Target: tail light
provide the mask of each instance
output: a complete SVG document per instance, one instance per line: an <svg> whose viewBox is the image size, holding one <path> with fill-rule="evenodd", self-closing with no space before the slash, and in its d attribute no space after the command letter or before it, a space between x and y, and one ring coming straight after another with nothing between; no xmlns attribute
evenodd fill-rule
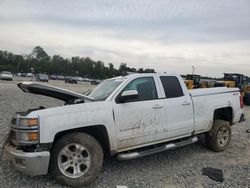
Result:
<svg viewBox="0 0 250 188"><path fill-rule="evenodd" d="M241 97L240 95L240 105L242 109L244 105L244 104L242 95Z"/></svg>

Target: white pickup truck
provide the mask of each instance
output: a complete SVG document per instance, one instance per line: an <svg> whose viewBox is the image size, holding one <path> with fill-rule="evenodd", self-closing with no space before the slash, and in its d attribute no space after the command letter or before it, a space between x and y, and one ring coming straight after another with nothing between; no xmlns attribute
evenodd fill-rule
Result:
<svg viewBox="0 0 250 188"><path fill-rule="evenodd" d="M25 82L17 85L25 92L44 95L65 101L65 105L46 109L42 107L22 112L17 112L12 121L10 134L5 146L8 155L14 166L21 171L33 175L42 175L50 172L60 183L72 186L78 186L91 183L96 177L102 166L104 156L116 155L119 160L128 160L171 149L196 142L198 139L197 135L205 134L208 148L218 152L223 151L228 145L231 138L231 125L245 120L242 111L242 101L238 88L211 88L188 91L183 80L179 75L165 74L135 74L130 76L112 78L104 81L91 91L87 96L66 90L37 83Z"/></svg>

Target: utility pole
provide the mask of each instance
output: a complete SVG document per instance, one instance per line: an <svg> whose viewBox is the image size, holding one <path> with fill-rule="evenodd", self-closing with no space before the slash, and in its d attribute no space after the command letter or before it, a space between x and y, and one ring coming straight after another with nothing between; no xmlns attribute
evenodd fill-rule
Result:
<svg viewBox="0 0 250 188"><path fill-rule="evenodd" d="M192 76L194 73L195 67L192 65Z"/></svg>

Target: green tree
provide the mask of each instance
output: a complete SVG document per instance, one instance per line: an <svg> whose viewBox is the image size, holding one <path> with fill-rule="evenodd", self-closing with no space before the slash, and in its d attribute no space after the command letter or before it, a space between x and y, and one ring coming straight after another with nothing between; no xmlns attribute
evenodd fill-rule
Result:
<svg viewBox="0 0 250 188"><path fill-rule="evenodd" d="M48 55L43 48L39 46L37 46L33 49L32 54L33 56L34 54L35 58L37 58L38 60L47 59L48 61L49 57Z"/></svg>
<svg viewBox="0 0 250 188"><path fill-rule="evenodd" d="M126 63L121 63L119 67L119 71L120 75L126 75L127 73L126 74L127 70L127 66Z"/></svg>
<svg viewBox="0 0 250 188"><path fill-rule="evenodd" d="M59 55L55 55L50 57L42 47L36 46L33 50L31 54L27 55L16 55L10 52L0 50L0 71L10 71L14 73L17 72L25 72L23 73L31 72L32 67L35 73L43 73L52 74L67 75L76 76L76 75L89 78L102 79L108 78L121 75L125 75L128 71L133 72L154 72L154 69L145 69L141 68L137 70L132 67L128 67L126 63L121 63L117 70L112 63L109 63L107 67L105 66L104 62L100 61L95 61L88 57L81 57L77 56L70 59L64 58Z"/></svg>

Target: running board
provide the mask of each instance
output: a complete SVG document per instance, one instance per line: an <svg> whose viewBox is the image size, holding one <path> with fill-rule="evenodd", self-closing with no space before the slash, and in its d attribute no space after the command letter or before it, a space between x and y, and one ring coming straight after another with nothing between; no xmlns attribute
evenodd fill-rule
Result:
<svg viewBox="0 0 250 188"><path fill-rule="evenodd" d="M118 160L129 160L145 156L164 151L173 149L187 145L194 143L198 141L198 138L196 136L189 139L182 141L174 143L165 144L156 148L152 148L147 150L141 151L136 151L128 153L121 153L117 155Z"/></svg>

